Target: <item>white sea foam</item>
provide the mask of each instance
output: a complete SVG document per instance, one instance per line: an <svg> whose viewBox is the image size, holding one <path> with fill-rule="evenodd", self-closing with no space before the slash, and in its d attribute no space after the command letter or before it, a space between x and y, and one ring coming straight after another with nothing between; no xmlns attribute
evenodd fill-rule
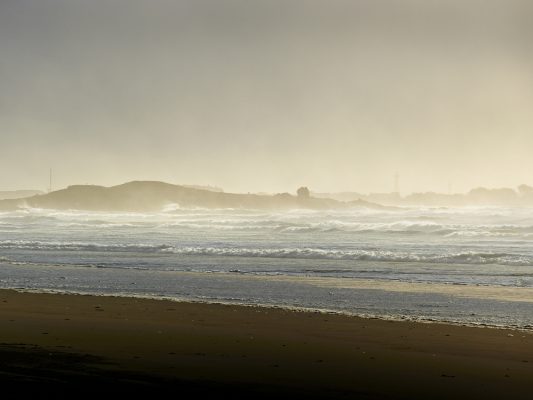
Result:
<svg viewBox="0 0 533 400"><path fill-rule="evenodd" d="M65 228L109 229L116 228L150 228L175 232L184 229L200 231L204 230L229 232L250 231L308 235L320 233L366 235L370 234L383 235L417 235L425 237L429 235L451 239L455 237L486 238L504 237L531 240L533 233L533 213L530 209L508 210L496 210L491 208L437 209L426 208L422 209L408 208L393 212L377 210L353 210L321 211L298 210L289 212L262 212L255 210L201 210L179 209L173 206L164 212L156 213L117 213L74 211L54 211L39 209L28 209L0 214L0 225L10 227L18 227L23 226L46 229L48 227L54 229L61 226Z"/></svg>
<svg viewBox="0 0 533 400"><path fill-rule="evenodd" d="M405 251L329 249L304 247L300 248L259 248L195 246L191 247L178 247L168 244L148 244L144 243L130 244L114 244L71 242L54 242L15 240L0 241L0 249L36 250L41 251L78 251L95 252L164 253L177 255L198 256L214 256L231 257L299 259L370 261L378 262L460 264L491 264L525 266L533 266L533 256L512 253L484 251L480 252L472 251L451 253L447 251L440 253L417 253Z"/></svg>
<svg viewBox="0 0 533 400"><path fill-rule="evenodd" d="M491 264L533 266L533 258L524 255L516 254L481 252L483 253L469 252L450 254L417 254L375 250L331 250L307 248L256 249L250 248L227 248L205 247L189 247L185 248L169 248L164 250L172 253L190 255L201 255L245 257L284 258L309 259L352 260L394 262L416 262L458 264Z"/></svg>
<svg viewBox="0 0 533 400"><path fill-rule="evenodd" d="M18 240L8 240L6 241L0 241L0 249L42 250L86 251L113 252L153 252L164 251L173 247L165 244L152 245L148 244L111 244L93 243L71 242L54 242Z"/></svg>

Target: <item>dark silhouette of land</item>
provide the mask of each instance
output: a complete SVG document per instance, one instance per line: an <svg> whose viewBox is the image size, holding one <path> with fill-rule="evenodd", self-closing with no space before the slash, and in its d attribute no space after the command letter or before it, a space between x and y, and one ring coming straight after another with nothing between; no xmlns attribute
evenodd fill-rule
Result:
<svg viewBox="0 0 533 400"><path fill-rule="evenodd" d="M228 193L177 185L154 181L134 181L120 185L109 187L90 185L76 185L46 194L17 199L0 201L0 210L13 210L25 207L52 209L71 209L101 211L159 211L170 205L176 204L183 208L222 208L283 210L284 209L333 209L355 207L382 208L382 206L361 200L343 202L331 199L284 193L273 195Z"/></svg>
<svg viewBox="0 0 533 400"><path fill-rule="evenodd" d="M533 206L533 187L528 185L522 184L517 189L509 188L497 188L493 189L481 187L475 188L464 194L460 193L448 194L432 192L420 192L402 196L397 192L364 194L356 192L320 193L311 193L315 198L327 198L334 199L338 201L352 201L356 199L387 205L402 206L400 205L412 206L420 205L435 206L460 206L477 205L500 206Z"/></svg>
<svg viewBox="0 0 533 400"><path fill-rule="evenodd" d="M44 192L37 190L16 190L14 191L0 191L0 200L11 199L18 199L37 195L41 194Z"/></svg>
<svg viewBox="0 0 533 400"><path fill-rule="evenodd" d="M177 205L182 208L220 208L284 210L293 209L338 209L356 207L362 207L378 209L383 208L392 209L396 206L459 206L478 205L511 206L533 206L533 187L521 184L517 189L505 188L491 189L480 187L463 194L447 194L431 192L414 193L403 196L396 192L363 194L356 192L322 193L311 192L307 187L300 187L294 195L289 193L269 194L252 194L226 193L221 188L190 185L177 185L155 181L133 181L124 184L108 187L93 185L75 185L46 194L38 191L25 190L6 192L0 192L0 210L14 210L28 207L50 209L71 209L101 211L159 211L170 205Z"/></svg>

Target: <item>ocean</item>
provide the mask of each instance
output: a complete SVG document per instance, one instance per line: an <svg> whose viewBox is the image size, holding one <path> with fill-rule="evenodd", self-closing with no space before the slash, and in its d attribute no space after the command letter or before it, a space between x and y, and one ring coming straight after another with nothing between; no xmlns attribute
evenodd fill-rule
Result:
<svg viewBox="0 0 533 400"><path fill-rule="evenodd" d="M477 207L405 207L387 210L356 208L348 210L315 211L305 210L284 211L181 209L174 205L156 213L113 213L32 209L0 213L0 288L102 295L135 296L194 301L261 305L346 313L368 317L451 322L459 324L533 328L533 208Z"/></svg>

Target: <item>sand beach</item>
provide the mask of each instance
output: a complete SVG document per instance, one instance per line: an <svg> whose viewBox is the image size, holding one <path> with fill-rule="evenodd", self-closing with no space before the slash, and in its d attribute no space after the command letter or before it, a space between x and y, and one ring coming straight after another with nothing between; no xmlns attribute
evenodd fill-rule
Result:
<svg viewBox="0 0 533 400"><path fill-rule="evenodd" d="M18 292L13 290L0 290L0 381L3 387L15 387L21 391L66 390L82 386L89 391L152 392L156 390L175 390L183 394L227 395L236 398L281 396L299 398L360 398L365 399L392 398L529 398L533 385L533 334L524 331L427 323L379 320L325 313L230 305L191 303L135 298Z"/></svg>

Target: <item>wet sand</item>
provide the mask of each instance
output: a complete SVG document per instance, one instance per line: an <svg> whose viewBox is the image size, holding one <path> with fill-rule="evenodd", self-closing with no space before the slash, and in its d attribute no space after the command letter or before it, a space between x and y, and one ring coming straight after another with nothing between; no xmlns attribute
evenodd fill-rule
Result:
<svg viewBox="0 0 533 400"><path fill-rule="evenodd" d="M71 295L24 293L0 289L0 383L3 388L17 388L18 392L54 390L55 394L68 393L73 388L96 392L109 391L138 393L172 389L181 396L206 395L239 398L269 398L276 396L299 398L335 398L388 399L439 398L530 399L533 392L533 333L500 329L368 319L339 315L230 305L187 303L144 299Z"/></svg>

